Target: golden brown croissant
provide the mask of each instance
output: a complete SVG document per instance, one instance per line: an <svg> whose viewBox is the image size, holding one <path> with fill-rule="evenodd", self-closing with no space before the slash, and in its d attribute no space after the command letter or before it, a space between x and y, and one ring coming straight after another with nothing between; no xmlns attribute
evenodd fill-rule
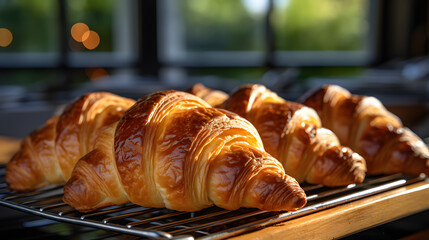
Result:
<svg viewBox="0 0 429 240"><path fill-rule="evenodd" d="M206 87L202 84L200 83L196 83L198 84L193 85L187 92L199 97L206 101L207 103L213 107L222 107L222 104L227 100L228 96L229 95L224 92L220 91L211 89Z"/></svg>
<svg viewBox="0 0 429 240"><path fill-rule="evenodd" d="M263 150L262 142L256 130L248 121L228 111L212 108L200 98L184 92L172 91L165 91L152 94L140 100L126 112L120 121L105 128L96 141L96 148L85 156L77 163L70 179L64 187L64 201L78 210L83 212L129 201L145 207L167 208L182 211L196 211L214 205L230 210L245 207L257 208L265 210L295 210L306 204L306 197L296 180L287 175L279 162Z"/></svg>
<svg viewBox="0 0 429 240"><path fill-rule="evenodd" d="M59 116L55 116L48 120L45 125L33 131L23 142L20 149L6 166L6 181L11 189L20 191L33 190L47 185L64 183L69 178L75 164L80 158L93 149L95 139L103 127L119 120L125 111L136 102L133 100L121 97L105 92L97 92L87 94L69 104Z"/></svg>
<svg viewBox="0 0 429 240"><path fill-rule="evenodd" d="M368 174L391 174L400 172L415 175L422 173L429 175L429 151L427 145L408 128L404 128L399 118L388 111L378 99L372 97L353 95L345 89L335 85L327 85L305 97L304 104L313 108L318 112L322 120L322 124L336 133L342 143L350 147L361 155L366 159L368 166Z"/></svg>
<svg viewBox="0 0 429 240"><path fill-rule="evenodd" d="M248 84L241 87L230 95L224 106L228 110L236 113L250 121L258 131L262 139L266 151L276 158L283 164L286 173L295 178L300 182L304 181L314 184L321 184L327 186L339 186L362 182L365 176L366 168L365 160L349 148L341 146L338 139L332 131L321 127L321 123L318 115L314 110L297 103L286 101L260 84Z"/></svg>

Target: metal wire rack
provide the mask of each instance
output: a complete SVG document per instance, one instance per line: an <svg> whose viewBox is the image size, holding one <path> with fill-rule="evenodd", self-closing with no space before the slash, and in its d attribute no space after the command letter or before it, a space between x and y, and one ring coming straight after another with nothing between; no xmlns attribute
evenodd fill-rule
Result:
<svg viewBox="0 0 429 240"><path fill-rule="evenodd" d="M253 209L241 209L233 211L213 207L196 212L181 212L165 209L145 208L131 203L102 209L98 211L87 213L81 213L66 204L62 200L63 193L62 186L52 186L30 192L21 193L9 191L5 180L5 167L0 165L0 204L18 210L49 219L132 235L147 238L172 239L221 239L241 234L318 211L389 190L425 180L425 176L412 177L399 174L386 176L370 177L360 184L354 184L343 187L331 188L315 185L302 185L307 195L307 206L295 212L272 212Z"/></svg>

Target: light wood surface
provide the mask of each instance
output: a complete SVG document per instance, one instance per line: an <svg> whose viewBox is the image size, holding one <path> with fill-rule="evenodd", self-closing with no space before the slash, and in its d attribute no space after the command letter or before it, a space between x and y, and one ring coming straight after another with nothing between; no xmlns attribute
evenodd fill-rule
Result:
<svg viewBox="0 0 429 240"><path fill-rule="evenodd" d="M19 149L21 141L21 140L16 139L7 137L4 137L0 136L0 164L6 164Z"/></svg>
<svg viewBox="0 0 429 240"><path fill-rule="evenodd" d="M429 182L425 181L406 186L345 204L288 221L250 233L232 238L235 240L248 239L257 239L261 240L276 239L330 239L342 237L365 229L428 209L429 209Z"/></svg>

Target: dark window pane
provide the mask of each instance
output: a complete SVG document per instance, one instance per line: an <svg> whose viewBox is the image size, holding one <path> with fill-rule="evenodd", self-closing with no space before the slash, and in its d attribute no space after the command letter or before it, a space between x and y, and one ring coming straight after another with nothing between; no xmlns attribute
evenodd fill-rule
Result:
<svg viewBox="0 0 429 240"><path fill-rule="evenodd" d="M128 65L137 56L138 30L138 2L135 0L96 0L92 1L80 0L69 0L66 5L67 11L67 30L69 33L69 46L72 52L73 64L87 65L91 62L96 65L111 62L108 64L116 66L121 63ZM90 56L85 54L79 54L83 52L90 53L94 52L99 53L103 52L114 53L114 55L105 56L95 54L90 57L94 58L88 62Z"/></svg>
<svg viewBox="0 0 429 240"><path fill-rule="evenodd" d="M54 70L27 70L20 69L16 70L0 70L0 86L9 85L17 85L28 88L30 90L41 90L49 84L53 84L58 78L58 71Z"/></svg>
<svg viewBox="0 0 429 240"><path fill-rule="evenodd" d="M191 78L196 77L206 78L208 76L211 78L216 79L231 80L245 82L250 80L248 79L256 80L260 80L267 70L263 68L215 68L213 69L201 68L199 69L192 69L188 70L188 74Z"/></svg>
<svg viewBox="0 0 429 240"><path fill-rule="evenodd" d="M72 35L73 26L78 23L86 25L87 29L80 34L80 39L75 39L71 38L69 43L72 51L85 51L89 50L98 51L113 51L113 32L112 34L113 18L114 0L95 0L91 1L81 0L69 0L67 3L67 28Z"/></svg>
<svg viewBox="0 0 429 240"><path fill-rule="evenodd" d="M12 40L9 45L0 47L0 52L53 52L58 51L59 47L58 28L58 1L54 0L22 0L16 1L4 0L0 0L0 28L8 29L12 35Z"/></svg>

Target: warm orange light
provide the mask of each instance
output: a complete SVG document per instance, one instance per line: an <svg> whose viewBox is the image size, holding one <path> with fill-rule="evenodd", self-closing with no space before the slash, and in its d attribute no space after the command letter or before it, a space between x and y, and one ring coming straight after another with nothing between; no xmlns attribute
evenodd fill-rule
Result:
<svg viewBox="0 0 429 240"><path fill-rule="evenodd" d="M10 45L13 39L13 36L10 30L5 28L0 28L0 46L2 47L6 47Z"/></svg>
<svg viewBox="0 0 429 240"><path fill-rule="evenodd" d="M92 50L96 48L99 44L100 42L100 38L98 34L94 31L87 31L87 32L83 34L82 39L84 39L82 43L87 49Z"/></svg>
<svg viewBox="0 0 429 240"><path fill-rule="evenodd" d="M94 69L86 69L86 73L89 78L93 81L97 81L99 77L100 78L103 77L108 76L108 75L107 71L103 68L96 68Z"/></svg>
<svg viewBox="0 0 429 240"><path fill-rule="evenodd" d="M71 34L74 40L78 42L82 42L85 40L83 36L85 36L83 35L89 31L89 27L84 23L77 23L73 25L71 29Z"/></svg>

